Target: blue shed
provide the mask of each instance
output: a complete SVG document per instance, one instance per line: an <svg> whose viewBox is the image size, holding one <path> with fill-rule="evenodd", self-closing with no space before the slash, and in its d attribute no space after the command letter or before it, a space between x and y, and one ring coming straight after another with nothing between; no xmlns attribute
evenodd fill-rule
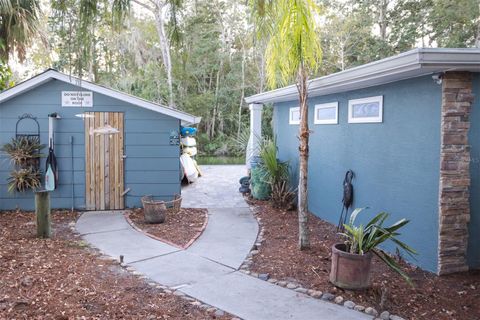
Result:
<svg viewBox="0 0 480 320"><path fill-rule="evenodd" d="M386 211L392 214L392 222L406 217L412 222L403 230L402 238L419 252L417 259L411 262L427 270L443 274L480 268L480 99L473 98L480 95L480 49L436 49L419 49L326 76L310 80L308 86L309 126L312 131L310 138L309 179L309 210L317 216L334 224L338 222L341 209L342 183L346 170L354 170L354 207L369 207L370 218L376 212ZM264 104L274 104L274 131L278 144L278 158L290 161L294 174L298 176L298 134L299 126L298 95L296 86L289 86L249 97L245 100L250 104L252 126L251 142L253 146L261 128L261 109Z"/></svg>
<svg viewBox="0 0 480 320"><path fill-rule="evenodd" d="M39 134L41 143L49 145L49 115L56 113L57 117L53 121L53 143L58 166L58 188L51 193L51 204L53 208L73 208L91 210L110 210L141 206L141 196L150 195L167 200L181 192L180 181L180 147L177 139L181 125L198 123L201 119L187 113L151 102L50 69L36 76L0 93L0 146L6 144L18 134ZM14 193L8 192L7 180L13 167L7 154L1 153L0 158L0 210L16 209L34 209L33 196L31 192ZM46 160L42 158L40 168L44 169Z"/></svg>

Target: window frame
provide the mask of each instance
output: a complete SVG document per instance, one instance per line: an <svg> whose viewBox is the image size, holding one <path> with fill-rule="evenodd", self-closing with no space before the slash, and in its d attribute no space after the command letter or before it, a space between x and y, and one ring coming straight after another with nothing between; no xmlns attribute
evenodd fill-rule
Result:
<svg viewBox="0 0 480 320"><path fill-rule="evenodd" d="M383 95L379 96L375 96L358 99L353 99L348 101L348 123L383 123ZM360 104L371 103L375 103L375 102L379 104L379 112L378 116L372 117L354 118L353 115L354 106Z"/></svg>
<svg viewBox="0 0 480 320"><path fill-rule="evenodd" d="M333 102L318 104L315 105L314 112L314 124L338 124L338 100L337 102ZM320 109L332 109L330 108L335 108L335 119L318 119L318 112L316 112Z"/></svg>
<svg viewBox="0 0 480 320"><path fill-rule="evenodd" d="M289 108L289 125L299 125L300 123L300 107L293 107ZM298 120L293 120L292 115L294 111L297 111L299 115L299 116Z"/></svg>

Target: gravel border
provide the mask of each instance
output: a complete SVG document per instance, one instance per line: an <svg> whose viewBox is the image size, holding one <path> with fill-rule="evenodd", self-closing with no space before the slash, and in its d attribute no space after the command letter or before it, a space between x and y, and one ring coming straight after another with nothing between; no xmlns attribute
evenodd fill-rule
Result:
<svg viewBox="0 0 480 320"><path fill-rule="evenodd" d="M360 305L350 300L346 300L340 295L336 296L332 293L328 292L323 292L318 290L314 290L302 287L297 283L271 278L268 273L260 273L252 272L250 269L253 263L253 256L259 253L259 249L264 241L264 226L260 217L259 218L257 208L250 206L251 210L259 225L259 232L256 240L250 252L239 269L241 272L264 281L295 291L295 292L305 294L313 298L322 300L344 306L346 308L365 313L374 317L374 320L405 320L405 319L397 315L390 314L390 312L386 311L379 313L375 308L367 306ZM246 203L250 204L247 198Z"/></svg>

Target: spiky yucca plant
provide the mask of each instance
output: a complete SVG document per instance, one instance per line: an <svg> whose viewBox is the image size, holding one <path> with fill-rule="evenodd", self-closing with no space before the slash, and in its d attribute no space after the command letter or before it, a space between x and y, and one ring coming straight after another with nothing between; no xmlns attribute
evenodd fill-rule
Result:
<svg viewBox="0 0 480 320"><path fill-rule="evenodd" d="M15 192L24 192L28 190L35 190L41 186L41 175L40 171L32 167L27 167L29 168L24 168L16 170L11 171L10 176L7 180L8 182L8 191L12 193Z"/></svg>
<svg viewBox="0 0 480 320"><path fill-rule="evenodd" d="M357 217L365 208L356 208L351 215L348 224L344 224L345 230L342 234L345 238L346 251L350 253L362 255L371 252L380 258L386 265L399 274L410 284L412 284L410 279L407 274L403 271L398 263L390 256L378 248L383 243L389 240L395 243L401 249L412 257L418 252L397 238L401 233L396 232L410 221L406 219L402 219L388 227L383 226L389 214L384 211L378 214L365 225L362 224L356 225L355 221Z"/></svg>

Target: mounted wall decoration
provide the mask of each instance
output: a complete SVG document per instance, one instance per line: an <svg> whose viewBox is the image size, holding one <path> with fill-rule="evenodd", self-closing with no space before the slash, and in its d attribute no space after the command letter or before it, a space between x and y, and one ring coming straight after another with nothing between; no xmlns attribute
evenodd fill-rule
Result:
<svg viewBox="0 0 480 320"><path fill-rule="evenodd" d="M180 145L180 139L178 131L174 130L170 132L169 140L169 144L175 146Z"/></svg>
<svg viewBox="0 0 480 320"><path fill-rule="evenodd" d="M338 102L333 102L329 103L319 104L315 105L314 118L314 124L338 124Z"/></svg>
<svg viewBox="0 0 480 320"><path fill-rule="evenodd" d="M62 91L62 107L93 107L93 93L90 91Z"/></svg>
<svg viewBox="0 0 480 320"><path fill-rule="evenodd" d="M300 124L300 107L294 107L289 109L289 124L292 125L296 125Z"/></svg>
<svg viewBox="0 0 480 320"><path fill-rule="evenodd" d="M371 97L359 99L349 100L348 109L348 123L379 123L383 122L383 96L375 96Z"/></svg>

